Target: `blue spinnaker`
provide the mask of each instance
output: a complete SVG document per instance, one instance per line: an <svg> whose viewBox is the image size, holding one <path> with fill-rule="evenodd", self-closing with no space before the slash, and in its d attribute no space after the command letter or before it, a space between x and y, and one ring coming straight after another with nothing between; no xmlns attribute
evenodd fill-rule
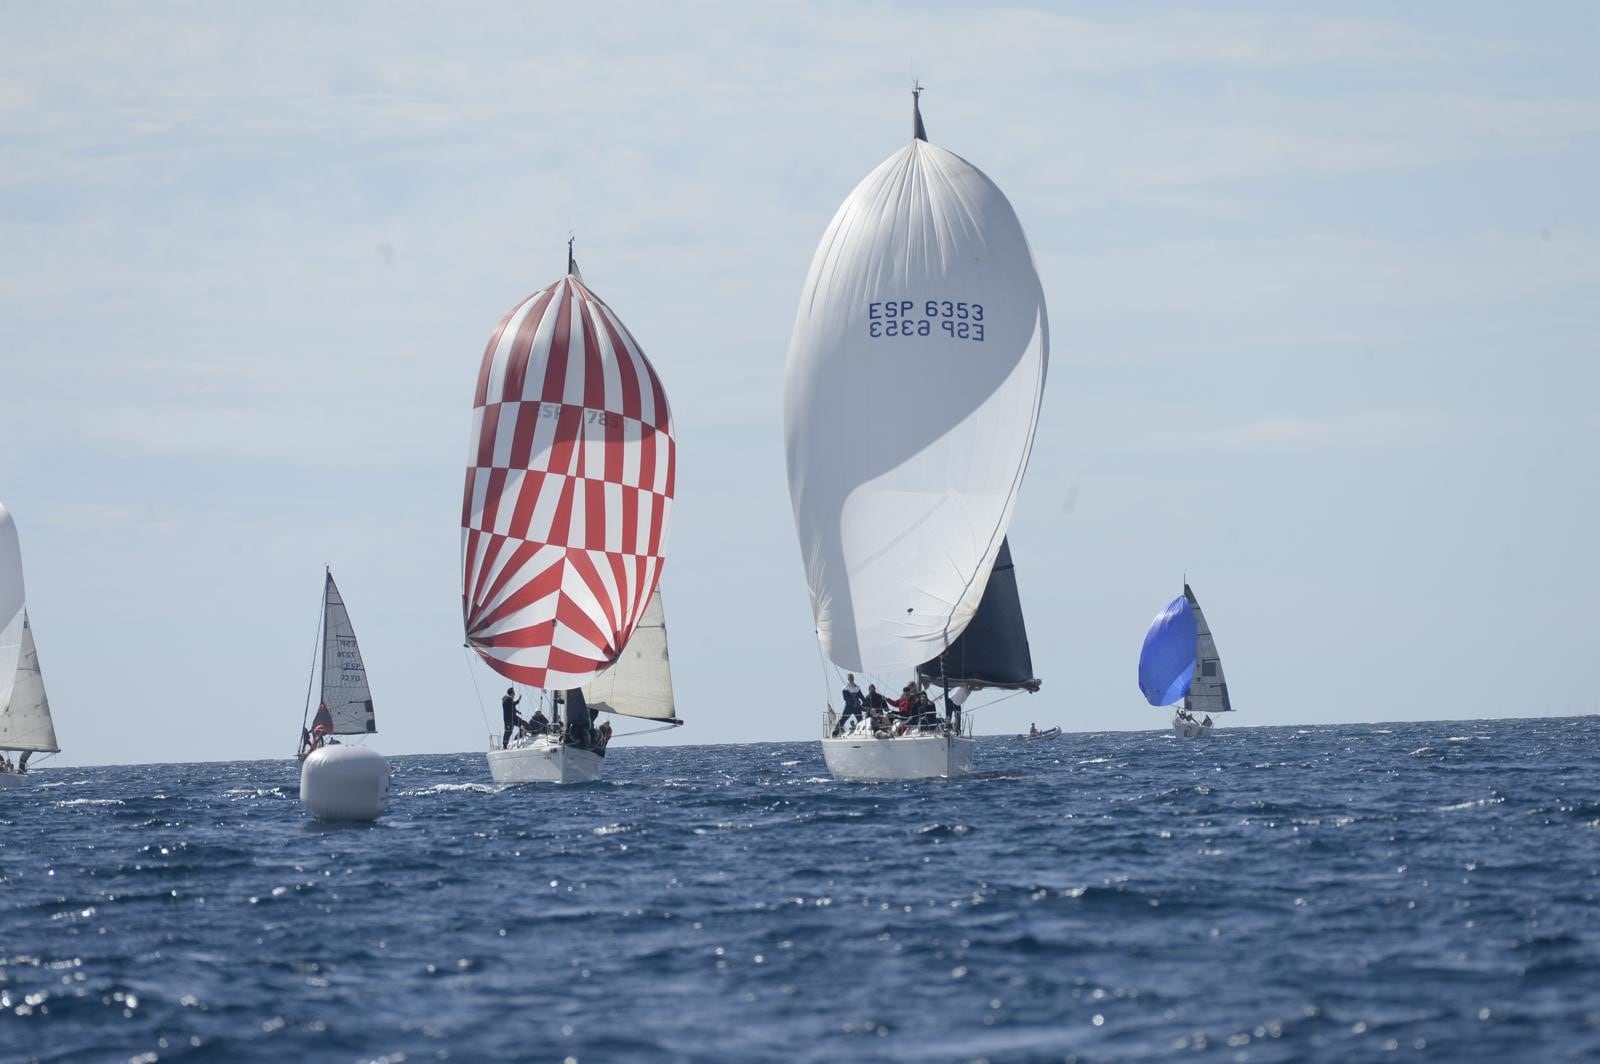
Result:
<svg viewBox="0 0 1600 1064"><path fill-rule="evenodd" d="M1178 596L1153 619L1145 637L1139 661L1139 686L1147 701L1153 706L1166 706L1179 701L1187 692L1194 677L1196 661L1197 626L1193 610L1186 596Z"/></svg>

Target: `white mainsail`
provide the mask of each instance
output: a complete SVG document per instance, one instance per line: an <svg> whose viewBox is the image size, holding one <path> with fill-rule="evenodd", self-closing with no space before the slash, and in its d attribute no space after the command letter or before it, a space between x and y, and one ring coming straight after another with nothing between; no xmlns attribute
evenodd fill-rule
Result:
<svg viewBox="0 0 1600 1064"><path fill-rule="evenodd" d="M0 749L57 752L59 748L54 730L27 611L19 541L14 522L4 506L0 504Z"/></svg>
<svg viewBox="0 0 1600 1064"><path fill-rule="evenodd" d="M918 137L871 172L846 199L821 239L802 293L786 366L785 434L791 499L819 637L826 656L841 667L873 673L913 667L941 653L968 627L1005 536L1032 444L1048 362L1048 320L1042 288L1023 229L1002 191L971 163L922 139L919 114Z"/></svg>
<svg viewBox="0 0 1600 1064"><path fill-rule="evenodd" d="M646 609L617 661L583 688L585 698L591 710L615 712L622 715L659 720L676 720L666 628L659 585L647 603Z"/></svg>
<svg viewBox="0 0 1600 1064"><path fill-rule="evenodd" d="M1194 676L1184 700L1184 708L1194 715L1207 715L1233 711L1217 647L1202 609L1189 586L1185 582L1184 593L1193 609L1196 625L1196 640Z"/></svg>
<svg viewBox="0 0 1600 1064"><path fill-rule="evenodd" d="M334 724L334 733L344 735L376 732L375 716L365 668L345 604L330 573L326 574L321 696L323 705L328 709Z"/></svg>

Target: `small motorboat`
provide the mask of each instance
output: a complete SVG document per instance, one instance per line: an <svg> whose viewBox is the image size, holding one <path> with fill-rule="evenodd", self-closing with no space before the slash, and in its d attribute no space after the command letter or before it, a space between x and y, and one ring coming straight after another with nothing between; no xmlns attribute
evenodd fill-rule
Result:
<svg viewBox="0 0 1600 1064"><path fill-rule="evenodd" d="M1030 741L1039 740L1052 740L1057 738L1062 734L1060 726L1055 726L1044 730L1034 730L1027 734L1020 735L1019 738Z"/></svg>

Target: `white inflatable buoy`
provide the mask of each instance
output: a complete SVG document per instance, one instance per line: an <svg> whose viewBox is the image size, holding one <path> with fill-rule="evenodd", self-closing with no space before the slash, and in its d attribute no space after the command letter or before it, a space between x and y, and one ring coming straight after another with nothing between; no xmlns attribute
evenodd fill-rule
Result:
<svg viewBox="0 0 1600 1064"><path fill-rule="evenodd" d="M390 771L387 762L381 755L367 748L340 744L328 744L313 751L303 760L299 795L307 811L318 820L372 821L385 811L390 787Z"/></svg>

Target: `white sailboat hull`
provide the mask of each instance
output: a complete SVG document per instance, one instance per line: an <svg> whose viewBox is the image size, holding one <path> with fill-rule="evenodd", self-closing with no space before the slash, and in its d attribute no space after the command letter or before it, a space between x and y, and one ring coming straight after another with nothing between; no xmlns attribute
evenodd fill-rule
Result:
<svg viewBox="0 0 1600 1064"><path fill-rule="evenodd" d="M973 739L958 736L929 735L882 738L849 736L821 739L824 759L834 779L865 781L964 777L970 774L975 747Z"/></svg>
<svg viewBox="0 0 1600 1064"><path fill-rule="evenodd" d="M338 821L369 821L381 816L386 809L391 780L389 766L381 755L364 747L336 744L319 747L306 756L301 767L300 797L307 812L319 820Z"/></svg>
<svg viewBox="0 0 1600 1064"><path fill-rule="evenodd" d="M12 772L0 772L0 790L22 785L27 779L26 775Z"/></svg>
<svg viewBox="0 0 1600 1064"><path fill-rule="evenodd" d="M1185 720L1174 717L1172 724L1172 730L1175 735L1182 738L1208 737L1211 733L1214 726L1191 720Z"/></svg>
<svg viewBox="0 0 1600 1064"><path fill-rule="evenodd" d="M505 785L536 783L581 783L599 780L605 759L592 751L564 744L542 736L523 746L489 751L486 756L494 783Z"/></svg>

